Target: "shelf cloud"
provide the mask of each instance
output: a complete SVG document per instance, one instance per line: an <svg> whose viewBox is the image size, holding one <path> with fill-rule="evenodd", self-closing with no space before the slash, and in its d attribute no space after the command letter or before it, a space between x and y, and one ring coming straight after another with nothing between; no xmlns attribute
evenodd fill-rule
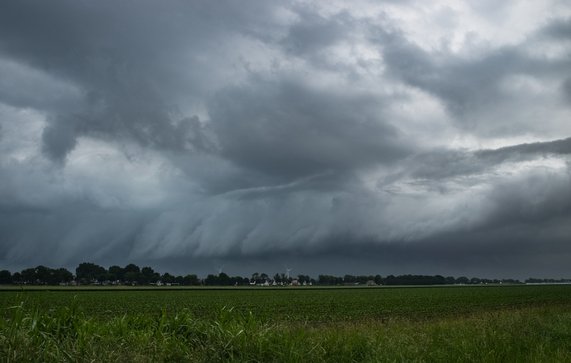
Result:
<svg viewBox="0 0 571 363"><path fill-rule="evenodd" d="M571 6L565 1L478 3L441 1L429 4L420 1L288 2L105 1L89 2L59 0L48 3L9 0L0 6L0 266L13 269L35 265L72 266L87 259L102 264L150 263L168 270L210 273L213 266L224 264L230 273L251 273L254 267L273 272L286 263L301 273L418 273L569 277L571 222Z"/></svg>

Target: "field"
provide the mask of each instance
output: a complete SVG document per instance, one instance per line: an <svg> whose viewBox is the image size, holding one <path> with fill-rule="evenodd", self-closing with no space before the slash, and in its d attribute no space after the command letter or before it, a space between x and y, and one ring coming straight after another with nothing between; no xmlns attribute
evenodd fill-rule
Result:
<svg viewBox="0 0 571 363"><path fill-rule="evenodd" d="M8 290L0 291L0 306L3 316L0 322L0 356L3 361L206 361L335 361L524 361L571 362L571 285L546 285L542 286L502 286L391 288L320 288L274 289L264 288L242 289L72 289Z"/></svg>

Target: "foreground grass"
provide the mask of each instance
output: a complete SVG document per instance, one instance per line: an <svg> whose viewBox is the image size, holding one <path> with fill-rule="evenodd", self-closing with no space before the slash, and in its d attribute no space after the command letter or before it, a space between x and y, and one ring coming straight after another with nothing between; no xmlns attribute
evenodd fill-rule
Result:
<svg viewBox="0 0 571 363"><path fill-rule="evenodd" d="M369 361L444 361L567 362L571 361L571 309L567 306L513 308L466 315L453 315L442 318L410 319L402 318L353 322L291 322L264 320L251 313L223 308L212 318L199 317L187 310L171 313L165 310L156 314L127 314L103 320L86 315L76 301L67 306L49 311L44 311L21 304L7 309L6 316L0 323L0 358L6 362L116 361L127 362L159 362L188 361L211 362L221 361L284 362L329 361L334 362Z"/></svg>

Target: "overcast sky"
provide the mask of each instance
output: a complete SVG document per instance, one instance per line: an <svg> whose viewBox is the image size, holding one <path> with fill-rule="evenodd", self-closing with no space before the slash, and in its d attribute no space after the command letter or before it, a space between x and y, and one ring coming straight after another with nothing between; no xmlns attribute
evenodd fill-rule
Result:
<svg viewBox="0 0 571 363"><path fill-rule="evenodd" d="M0 268L18 269L38 265L75 267L82 260L107 265L133 262L176 273L214 273L221 269L229 274L274 273L293 267L292 274L414 273L500 277L571 277L571 6L568 0L518 1L182 1L7 1L0 3Z"/></svg>

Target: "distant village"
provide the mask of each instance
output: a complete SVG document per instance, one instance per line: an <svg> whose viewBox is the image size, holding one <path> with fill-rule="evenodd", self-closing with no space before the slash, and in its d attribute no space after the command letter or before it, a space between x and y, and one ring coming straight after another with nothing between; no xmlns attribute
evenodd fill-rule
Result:
<svg viewBox="0 0 571 363"><path fill-rule="evenodd" d="M159 287L186 286L249 286L270 287L325 286L370 286L393 285L469 285L492 284L532 284L551 283L566 284L571 283L571 279L546 279L530 278L522 282L516 279L493 279L444 276L438 275L389 275L384 277L380 275L346 275L342 276L324 275L319 275L317 279L301 274L293 275L291 268L286 268L284 272L275 274L271 276L265 273L253 273L250 277L230 276L220 270L217 274L209 274L203 279L194 274L181 275L177 276L166 273L161 274L149 266L141 268L134 264L129 264L124 267L116 266L111 266L107 269L94 263L85 262L78 265L74 274L63 267L54 269L42 265L33 268L29 268L13 273L7 270L0 270L0 285L49 285L72 286L86 285L101 286L155 286Z"/></svg>

